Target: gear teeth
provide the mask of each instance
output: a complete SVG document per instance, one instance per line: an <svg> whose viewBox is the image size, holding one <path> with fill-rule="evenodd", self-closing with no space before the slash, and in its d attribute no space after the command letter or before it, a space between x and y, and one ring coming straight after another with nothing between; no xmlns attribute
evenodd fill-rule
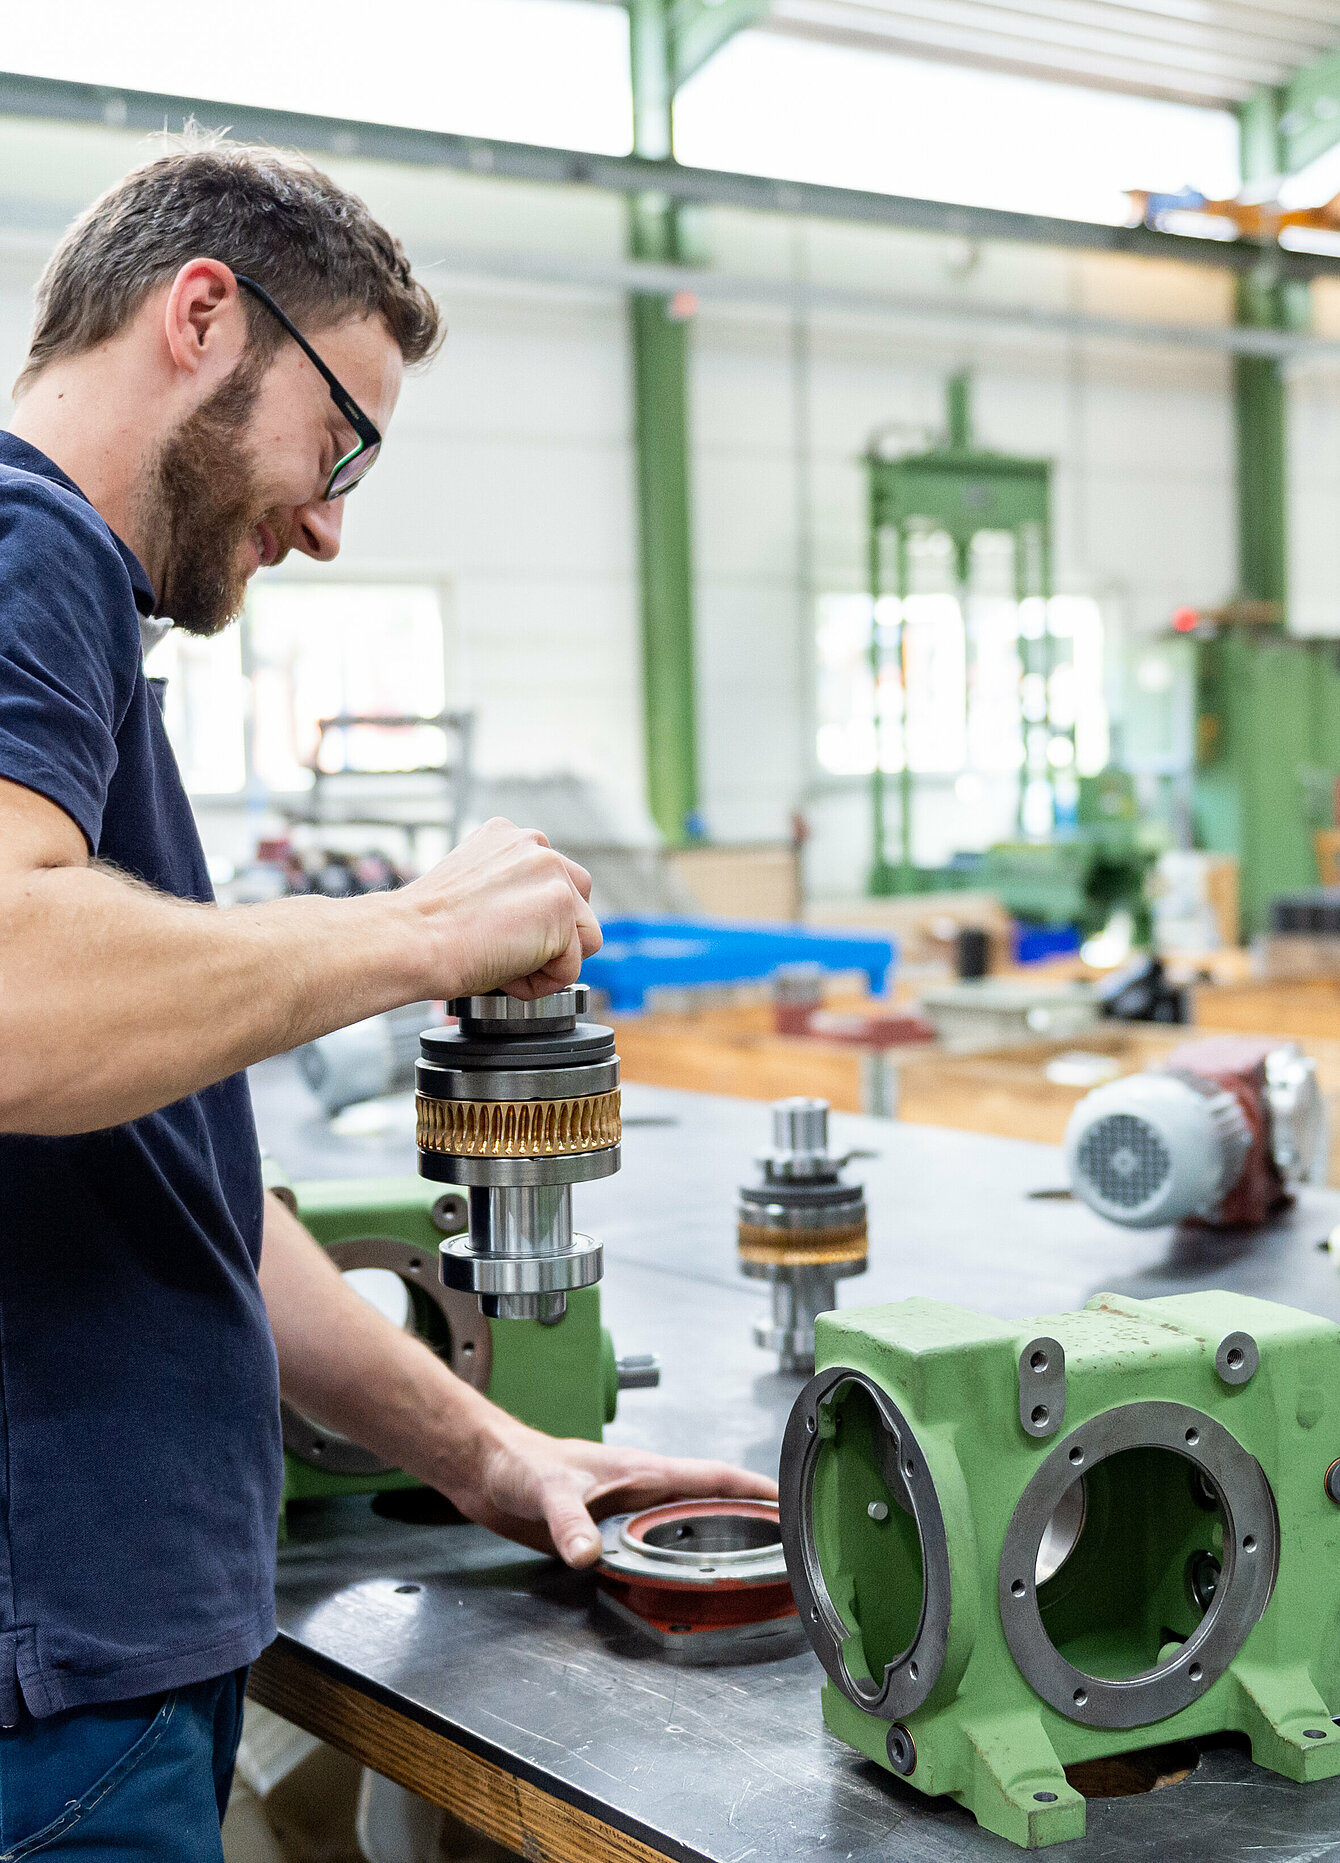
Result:
<svg viewBox="0 0 1340 1863"><path fill-rule="evenodd" d="M618 1089L604 1094L556 1100L474 1102L417 1096L417 1146L422 1151L458 1157L531 1158L592 1152L618 1146L621 1137L621 1096Z"/></svg>

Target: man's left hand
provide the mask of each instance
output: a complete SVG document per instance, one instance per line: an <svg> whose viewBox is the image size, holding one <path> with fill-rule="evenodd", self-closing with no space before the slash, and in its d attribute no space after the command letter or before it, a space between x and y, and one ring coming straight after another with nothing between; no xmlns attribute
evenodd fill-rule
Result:
<svg viewBox="0 0 1340 1863"><path fill-rule="evenodd" d="M601 1541L596 1522L610 1515L630 1512L671 1500L720 1497L774 1500L776 1482L718 1461L675 1458L575 1439L555 1439L517 1423L500 1431L497 1443L480 1460L477 1474L460 1487L453 1483L452 1500L472 1519L513 1540L547 1552L555 1551L572 1567L590 1566L600 1557Z"/></svg>

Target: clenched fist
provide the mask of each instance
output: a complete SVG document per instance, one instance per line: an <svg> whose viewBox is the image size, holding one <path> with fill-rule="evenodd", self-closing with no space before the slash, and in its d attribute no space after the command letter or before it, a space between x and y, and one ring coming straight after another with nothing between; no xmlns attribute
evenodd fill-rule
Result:
<svg viewBox="0 0 1340 1863"><path fill-rule="evenodd" d="M398 905L411 910L420 947L422 998L486 993L498 987L525 1001L541 997L577 980L583 959L601 948L601 932L589 905L591 878L584 868L552 849L543 834L495 817L469 836L445 859L395 896Z"/></svg>

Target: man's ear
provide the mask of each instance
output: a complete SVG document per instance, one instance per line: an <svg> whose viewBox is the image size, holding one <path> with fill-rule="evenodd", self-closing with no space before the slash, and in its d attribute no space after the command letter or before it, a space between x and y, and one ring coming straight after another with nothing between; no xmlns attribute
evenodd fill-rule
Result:
<svg viewBox="0 0 1340 1863"><path fill-rule="evenodd" d="M164 307L164 336L173 368L187 376L197 376L206 371L221 378L231 372L245 348L247 328L246 315L236 280L227 266L218 261L201 257L184 264L171 282Z"/></svg>

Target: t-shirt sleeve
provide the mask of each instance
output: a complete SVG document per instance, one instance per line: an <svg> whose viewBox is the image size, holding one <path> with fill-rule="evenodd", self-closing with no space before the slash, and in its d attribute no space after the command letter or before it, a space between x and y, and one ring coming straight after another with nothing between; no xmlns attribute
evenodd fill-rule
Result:
<svg viewBox="0 0 1340 1863"><path fill-rule="evenodd" d="M116 735L131 699L139 666L138 627L128 573L100 518L72 493L32 480L16 483L0 484L0 776L40 793L62 808L82 830L92 851L98 846L107 791L117 762Z"/></svg>

